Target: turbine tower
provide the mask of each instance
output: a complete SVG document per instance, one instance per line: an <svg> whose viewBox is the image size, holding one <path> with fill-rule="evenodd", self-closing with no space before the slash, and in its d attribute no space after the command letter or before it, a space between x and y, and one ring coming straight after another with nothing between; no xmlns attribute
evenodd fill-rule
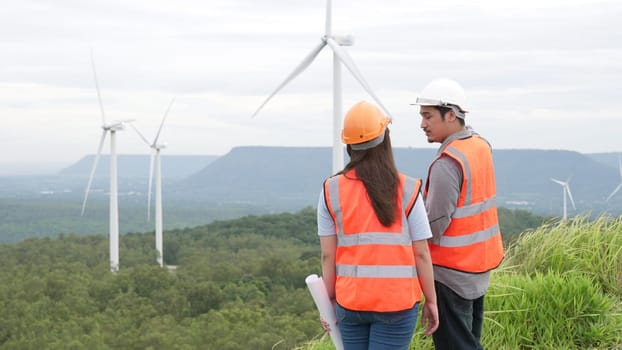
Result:
<svg viewBox="0 0 622 350"><path fill-rule="evenodd" d="M155 245L158 256L157 257L157 261L161 268L163 265L163 226L162 203L161 165L160 151L166 147L166 144L157 142L168 114L175 100L173 97L163 117L153 142L149 142L143 134L132 124L130 124L132 127L142 139L152 150L150 161L149 173L148 204L148 212L147 210L148 221L150 218L150 212L152 184L154 169L154 158L155 160L155 180L156 184L155 199Z"/></svg>
<svg viewBox="0 0 622 350"><path fill-rule="evenodd" d="M332 13L331 0L327 0L326 15L325 33L320 42L269 96L265 100L257 109L253 115L255 117L268 101L286 85L308 67L325 46L329 46L333 53L333 135L332 168L334 174L343 169L344 164L343 149L341 141L342 113L341 63L345 66L368 94L372 97L385 112L389 117L390 114L365 80L354 63L347 52L342 46L351 46L354 39L350 36L335 36L332 32Z"/></svg>
<svg viewBox="0 0 622 350"><path fill-rule="evenodd" d="M567 197L569 198L573 208L574 209L576 210L575 204L569 187L570 177L566 182L551 178L552 181L562 186L563 198L563 214L562 218L565 222L567 219Z"/></svg>
<svg viewBox="0 0 622 350"><path fill-rule="evenodd" d="M619 170L621 181L618 185L607 198L606 201L608 202L622 187L622 157L620 156L618 157L619 163Z"/></svg>
<svg viewBox="0 0 622 350"><path fill-rule="evenodd" d="M109 239L110 261L110 268L111 272L117 272L119 269L119 230L118 207L117 165L116 152L116 132L124 129L124 124L133 121L129 120L117 121L107 124L98 82L92 50L91 53L91 60L96 90L102 118L102 133L98 148L90 174L86 189L82 207L81 215L84 215L89 192L106 136L110 132L110 179L109 202Z"/></svg>

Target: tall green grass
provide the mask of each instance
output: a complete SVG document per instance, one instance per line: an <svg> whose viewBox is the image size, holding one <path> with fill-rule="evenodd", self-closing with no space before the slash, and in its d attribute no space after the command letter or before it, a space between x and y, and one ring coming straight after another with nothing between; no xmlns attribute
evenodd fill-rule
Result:
<svg viewBox="0 0 622 350"><path fill-rule="evenodd" d="M504 265L513 269L517 272L532 275L537 272L543 273L556 272L563 274L584 275L594 279L597 284L602 288L604 293L622 297L622 217L614 218L601 217L591 222L585 217L578 217L570 221L544 225L533 231L522 234L516 242L509 248Z"/></svg>
<svg viewBox="0 0 622 350"><path fill-rule="evenodd" d="M592 278L578 274L561 274L557 272L528 274L513 274L505 272L496 275L486 298L485 326L482 337L484 347L491 349L611 349L621 344L622 316L615 308L619 308L619 299L603 293Z"/></svg>
<svg viewBox="0 0 622 350"><path fill-rule="evenodd" d="M565 222L553 222L524 233L507 249L506 258L501 267L493 273L485 302L485 318L482 340L485 349L622 349L622 218L601 217L591 222L585 217L579 217ZM431 338L425 338L419 324L410 348L428 350L434 349ZM298 350L330 350L335 349L327 336L300 346Z"/></svg>

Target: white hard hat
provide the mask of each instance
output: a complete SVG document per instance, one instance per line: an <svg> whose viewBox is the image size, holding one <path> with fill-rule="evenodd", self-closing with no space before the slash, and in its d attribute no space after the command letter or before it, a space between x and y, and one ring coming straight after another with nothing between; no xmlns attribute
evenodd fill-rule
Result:
<svg viewBox="0 0 622 350"><path fill-rule="evenodd" d="M451 105L456 106L463 113L469 112L466 108L466 96L463 89L456 81L450 79L442 78L440 79L436 79L430 82L423 90L417 98L415 103L412 105L451 107Z"/></svg>

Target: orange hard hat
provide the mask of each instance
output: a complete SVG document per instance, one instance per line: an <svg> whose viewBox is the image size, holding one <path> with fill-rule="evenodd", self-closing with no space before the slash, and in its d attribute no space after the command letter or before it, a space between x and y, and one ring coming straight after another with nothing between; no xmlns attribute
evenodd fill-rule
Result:
<svg viewBox="0 0 622 350"><path fill-rule="evenodd" d="M382 142L387 125L392 121L378 107L366 101L360 101L350 108L344 119L344 124L342 132L342 140L344 144L361 146L352 148L356 149L364 149L371 148ZM382 139L372 145L371 143L366 147L360 144L369 142L382 136Z"/></svg>

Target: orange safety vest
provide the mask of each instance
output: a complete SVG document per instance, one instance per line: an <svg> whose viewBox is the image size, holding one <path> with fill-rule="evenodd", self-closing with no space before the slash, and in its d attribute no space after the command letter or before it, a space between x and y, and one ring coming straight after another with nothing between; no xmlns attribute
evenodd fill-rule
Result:
<svg viewBox="0 0 622 350"><path fill-rule="evenodd" d="M412 208L421 189L421 180L407 177L401 174L398 195L399 219L389 227L383 226L377 218L366 190L362 181L356 179L355 171L351 170L344 175L335 176L326 180L324 184L325 203L335 223L337 237L336 260L336 281L335 292L337 302L346 309L362 311L388 312L405 310L411 308L421 299L421 288L418 280L413 249L407 220L407 216Z"/></svg>
<svg viewBox="0 0 622 350"><path fill-rule="evenodd" d="M468 138L451 141L440 154L437 160L444 155L453 158L460 166L463 174L460 194L457 202L456 209L451 218L451 222L441 237L434 237L429 242L432 264L469 273L482 273L496 268L501 262L504 256L503 244L498 221L496 202L496 189L492 154L489 144L479 136L473 136ZM429 174L424 192L426 197L430 180Z"/></svg>

